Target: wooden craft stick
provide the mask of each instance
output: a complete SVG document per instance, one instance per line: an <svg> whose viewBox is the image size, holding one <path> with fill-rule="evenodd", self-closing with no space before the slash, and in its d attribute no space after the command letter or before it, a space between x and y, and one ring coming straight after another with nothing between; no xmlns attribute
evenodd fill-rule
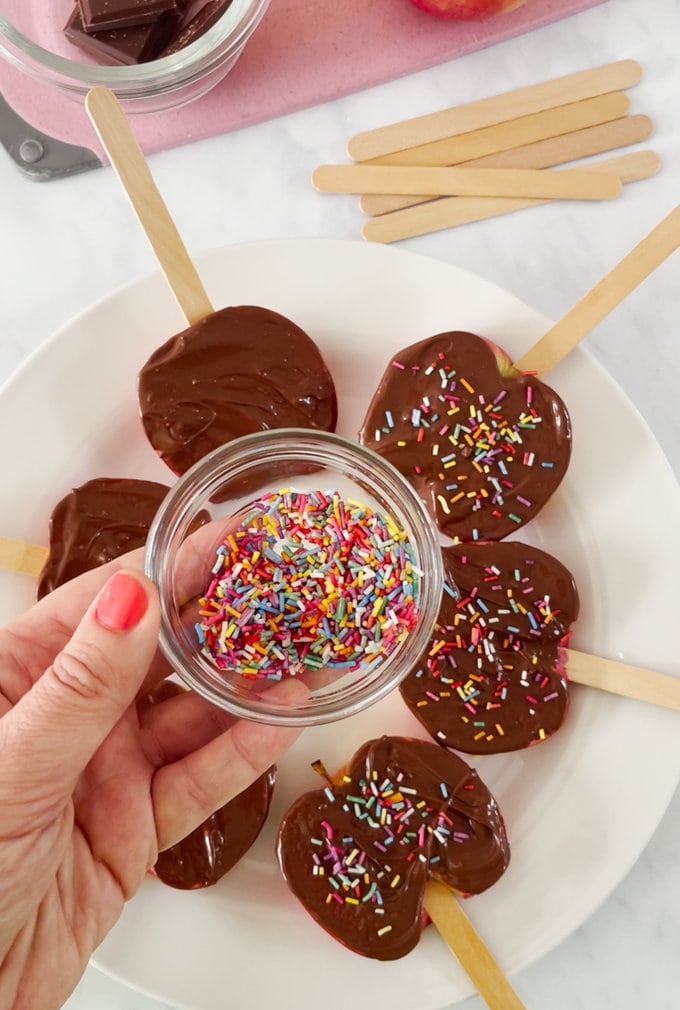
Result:
<svg viewBox="0 0 680 1010"><path fill-rule="evenodd" d="M524 1006L465 913L460 900L441 882L432 879L426 884L424 907L445 942L456 957L490 1010L525 1010Z"/></svg>
<svg viewBox="0 0 680 1010"><path fill-rule="evenodd" d="M667 258L680 246L680 204L643 239L522 357L515 364L520 371L541 375L550 370Z"/></svg>
<svg viewBox="0 0 680 1010"><path fill-rule="evenodd" d="M649 138L653 131L653 125L649 116L635 115L597 126L585 128L574 132L466 162L466 167L541 169L550 168L641 142ZM365 214L373 216L425 202L429 197L366 195L360 198L360 207Z"/></svg>
<svg viewBox="0 0 680 1010"><path fill-rule="evenodd" d="M613 174L589 172L583 169L571 169L555 171L539 170L456 167L384 166L372 165L322 165L312 173L312 183L322 192L472 196L591 200L611 199L620 194L621 181Z"/></svg>
<svg viewBox="0 0 680 1010"><path fill-rule="evenodd" d="M509 121L429 143L419 145L378 158L371 159L361 164L450 166L539 141L619 119L627 115L630 105L628 96L618 91L524 116Z"/></svg>
<svg viewBox="0 0 680 1010"><path fill-rule="evenodd" d="M407 148L478 129L516 118L614 91L624 90L638 83L642 74L640 64L632 60L624 60L572 74L387 126L355 135L348 142L347 153L354 161L364 161Z"/></svg>
<svg viewBox="0 0 680 1010"><path fill-rule="evenodd" d="M161 268L182 312L190 325L213 312L213 307L168 210L154 182L142 151L114 94L104 86L91 89L86 98L86 109L104 148L159 262Z"/></svg>
<svg viewBox="0 0 680 1010"><path fill-rule="evenodd" d="M8 570L33 576L37 578L42 570L47 557L48 551L47 547L27 543L10 538L0 537L0 569Z"/></svg>
<svg viewBox="0 0 680 1010"><path fill-rule="evenodd" d="M647 669L593 656L568 648L566 668L568 679L572 682L668 708L680 711L680 678Z"/></svg>
<svg viewBox="0 0 680 1010"><path fill-rule="evenodd" d="M522 209L543 205L549 201L512 198L446 197L371 218L365 222L361 233L366 240L388 243L510 213ZM616 172L623 184L651 177L658 169L660 160L657 154L651 151L641 151L589 164L590 171Z"/></svg>

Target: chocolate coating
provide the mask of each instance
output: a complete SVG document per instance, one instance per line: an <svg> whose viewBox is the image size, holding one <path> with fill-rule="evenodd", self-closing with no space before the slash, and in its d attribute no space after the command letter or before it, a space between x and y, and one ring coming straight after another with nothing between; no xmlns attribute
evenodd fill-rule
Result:
<svg viewBox="0 0 680 1010"><path fill-rule="evenodd" d="M175 473L181 474L210 451L239 436L257 431L288 426L333 430L338 417L334 382L314 341L285 316L257 306L239 306L219 310L169 340L154 353L139 373L138 392L144 429L154 449Z"/></svg>
<svg viewBox="0 0 680 1010"><path fill-rule="evenodd" d="M365 417L359 434L360 442L386 457L412 482L439 525L440 530L457 542L480 539L501 539L530 520L553 494L566 472L571 450L570 416L558 395L540 380L517 372L505 353L474 334L458 331L439 334L401 350L388 365Z"/></svg>
<svg viewBox="0 0 680 1010"><path fill-rule="evenodd" d="M182 25L170 43L158 56L163 57L173 54L192 43L210 29L224 14L231 4L232 0L211 0L199 9L186 23Z"/></svg>
<svg viewBox="0 0 680 1010"><path fill-rule="evenodd" d="M124 478L96 478L74 489L56 504L49 522L48 557L39 579L36 593L38 600L62 584L145 544L149 529L159 507L169 490L168 486L155 482Z"/></svg>
<svg viewBox="0 0 680 1010"><path fill-rule="evenodd" d="M314 919L341 943L360 954L385 961L404 956L417 944L424 924L423 901L426 882L431 875L462 893L479 893L494 883L508 866L510 851L502 819L495 800L474 770L459 757L427 741L397 737L385 737L370 741L357 751L339 785L303 794L287 811L280 827L277 849L280 866L290 888Z"/></svg>
<svg viewBox="0 0 680 1010"><path fill-rule="evenodd" d="M64 34L71 43L95 58L99 63L130 65L147 62L155 59L170 42L180 22L181 14L176 10L170 10L159 15L153 22L117 28L88 31L84 27L79 7L77 3L64 28Z"/></svg>
<svg viewBox="0 0 680 1010"><path fill-rule="evenodd" d="M275 767L272 766L230 802L219 809L182 840L159 854L152 871L162 882L177 889L190 890L212 886L234 867L256 840L267 818L275 781ZM150 705L160 703L183 693L185 689L171 681L166 680L157 685L152 691L138 701L138 708L141 712Z"/></svg>
<svg viewBox="0 0 680 1010"><path fill-rule="evenodd" d="M105 29L124 28L136 25L147 24L156 20L160 14L177 9L178 5L175 0L77 0L84 29L89 32Z"/></svg>
<svg viewBox="0 0 680 1010"><path fill-rule="evenodd" d="M432 640L414 670L399 687L408 707L438 743L469 753L497 753L520 749L546 739L560 727L568 710L568 689L563 648L580 607L573 575L556 559L545 552L518 542L478 543L442 548L446 585Z"/></svg>
<svg viewBox="0 0 680 1010"><path fill-rule="evenodd" d="M232 869L253 844L265 822L268 813L275 780L275 770L271 768L231 801L213 814L181 841L160 853L153 869L154 874L167 885L180 889L197 889L213 885Z"/></svg>

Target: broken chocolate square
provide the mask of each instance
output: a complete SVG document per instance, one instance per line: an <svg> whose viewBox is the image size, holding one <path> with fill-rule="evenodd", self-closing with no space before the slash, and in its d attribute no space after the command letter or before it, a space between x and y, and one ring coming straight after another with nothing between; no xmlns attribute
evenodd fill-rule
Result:
<svg viewBox="0 0 680 1010"><path fill-rule="evenodd" d="M168 11L149 24L91 32L85 31L77 3L75 8L64 29L64 33L71 43L93 56L101 63L129 65L146 62L155 59L170 42L178 26L180 15L174 11Z"/></svg>
<svg viewBox="0 0 680 1010"><path fill-rule="evenodd" d="M158 56L164 57L173 54L190 44L202 35L217 22L230 5L233 0L209 0L187 23L183 25L167 46Z"/></svg>
<svg viewBox="0 0 680 1010"><path fill-rule="evenodd" d="M152 23L162 14L169 11L177 11L177 0L78 0L83 27L88 33L102 30L117 29Z"/></svg>

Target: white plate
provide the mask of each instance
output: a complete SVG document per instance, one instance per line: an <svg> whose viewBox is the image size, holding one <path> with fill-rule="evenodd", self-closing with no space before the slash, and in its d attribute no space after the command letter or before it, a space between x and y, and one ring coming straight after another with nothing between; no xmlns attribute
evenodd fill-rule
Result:
<svg viewBox="0 0 680 1010"><path fill-rule="evenodd" d="M317 1002L328 1010L374 1010L376 997L396 1010L432 1010L470 995L470 984L431 926L412 955L386 965L351 954L325 934L286 891L272 856L279 816L298 793L320 784L309 763L320 756L330 769L342 764L365 738L385 732L424 734L396 695L351 721L307 732L281 764L272 812L266 829L241 863L215 887L201 892L179 893L149 878L93 958L96 967L161 1000L197 1010L229 1005L244 1010L298 1010ZM495 887L466 904L468 913L506 971L512 973L536 959L572 932L619 883L649 840L680 778L677 713L575 687L571 712L563 729L548 742L518 754L473 759L503 809L512 848L511 867ZM575 452L568 474L555 498L520 536L554 553L575 573L583 610L572 641L576 648L671 672L677 650L675 601L680 560L680 490L650 431L621 391L583 350L575 350L549 378L571 409ZM391 248L347 242L299 240L235 246L197 258L214 305L257 303L288 315L317 339L335 378L340 398L339 431L353 435L390 353L406 344L449 328L471 329L498 342L516 358L546 330L549 321L501 290L452 266ZM0 472L13 477L0 505L0 534L43 543L50 508L69 488L95 476L134 476L169 481L173 478L146 443L137 414L135 375L151 351L183 323L161 276L154 276L117 292L70 323L36 353L0 394ZM33 587L25 577L0 573L0 617L6 618L30 604ZM645 523L633 522L644 506Z"/></svg>

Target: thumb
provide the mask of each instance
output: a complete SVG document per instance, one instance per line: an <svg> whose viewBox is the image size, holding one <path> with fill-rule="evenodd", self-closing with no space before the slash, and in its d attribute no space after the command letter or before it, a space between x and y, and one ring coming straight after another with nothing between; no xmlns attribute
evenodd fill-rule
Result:
<svg viewBox="0 0 680 1010"><path fill-rule="evenodd" d="M159 610L155 586L139 572L117 571L105 585L86 613L72 636L52 664L2 721L2 728L7 731L3 744L4 761L9 757L22 790L22 801L32 799L49 803L71 792L76 780L103 741L133 701L152 660L157 646Z"/></svg>

